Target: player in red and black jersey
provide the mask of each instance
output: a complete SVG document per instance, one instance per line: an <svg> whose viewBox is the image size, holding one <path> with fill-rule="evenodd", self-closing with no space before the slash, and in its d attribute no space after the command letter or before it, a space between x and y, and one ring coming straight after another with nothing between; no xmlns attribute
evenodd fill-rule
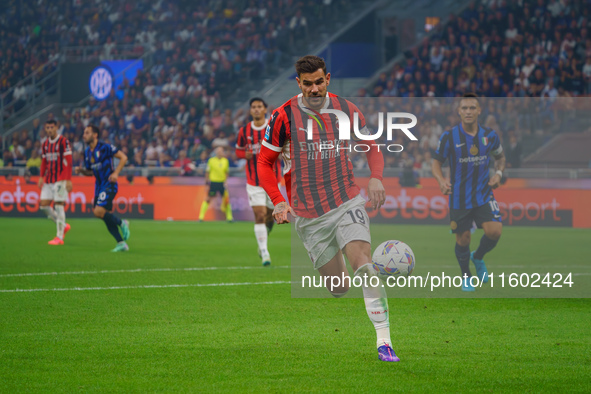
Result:
<svg viewBox="0 0 591 394"><path fill-rule="evenodd" d="M278 224L289 223L288 212L295 216L295 228L316 268L323 277L344 277L349 275L343 257L344 251L357 277L378 276L371 261L371 240L369 228L369 218L365 209L365 203L355 182L352 165L348 157L349 141L341 137L340 129L352 131L356 126L361 134L370 134L363 116L354 104L327 91L330 81L323 59L315 56L305 56L296 62L297 82L302 93L294 97L273 112L263 141L258 163L259 181L276 206L273 215ZM372 287L365 282L363 289L367 313L376 330L379 359L383 361L399 361L392 348L390 338L387 300L384 286ZM368 196L375 210L385 201L385 191L381 181L384 164L383 157L376 144L367 151L367 157L371 172L371 178L368 185ZM284 175L291 205L283 198L276 184L272 169L275 162L281 154L285 162ZM334 297L344 296L350 286L344 281L338 288L330 286L329 290Z"/></svg>
<svg viewBox="0 0 591 394"><path fill-rule="evenodd" d="M266 127L268 123L265 116L267 112L267 104L260 98L254 98L250 100L250 114L253 120L239 130L236 146L236 155L240 158L246 159L247 192L249 199L249 203L253 210L255 218L254 230L258 245L259 252L264 266L270 265L271 261L267 246L267 237L273 226L274 221L272 215L274 207L269 197L263 188L261 187L257 171L257 162ZM280 170L279 161L274 163L273 170L277 184L280 179L279 168Z"/></svg>
<svg viewBox="0 0 591 394"><path fill-rule="evenodd" d="M51 245L62 245L65 234L69 231L70 225L66 223L64 207L68 194L72 188L71 178L72 174L72 154L69 142L64 136L57 134L57 122L53 120L46 121L45 128L47 138L42 146L42 160L40 172L40 178L38 184L41 189L41 194L40 209L44 211L48 217L56 223L57 231L56 237L47 243ZM53 200L54 208L50 207Z"/></svg>

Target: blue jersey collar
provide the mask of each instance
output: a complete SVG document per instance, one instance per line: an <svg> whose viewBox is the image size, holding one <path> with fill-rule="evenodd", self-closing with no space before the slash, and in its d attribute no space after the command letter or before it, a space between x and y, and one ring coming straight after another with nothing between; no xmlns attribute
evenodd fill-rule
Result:
<svg viewBox="0 0 591 394"><path fill-rule="evenodd" d="M462 123L461 121L459 125L458 125L460 132L464 133L465 135L473 138L477 137L479 133L482 129L482 128L478 122L478 128L477 132L474 136L469 134L463 129Z"/></svg>

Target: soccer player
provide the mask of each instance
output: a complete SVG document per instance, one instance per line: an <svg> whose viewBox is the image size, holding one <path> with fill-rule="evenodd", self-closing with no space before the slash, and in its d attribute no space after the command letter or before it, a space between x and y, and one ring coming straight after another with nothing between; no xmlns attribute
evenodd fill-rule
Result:
<svg viewBox="0 0 591 394"><path fill-rule="evenodd" d="M482 257L496 246L502 231L502 223L498 204L494 198L493 189L499 187L505 167L505 158L498 134L495 130L481 126L477 121L482 109L476 94L466 93L460 101L458 112L462 122L450 130L443 133L432 159L432 173L437 180L443 195L449 195L451 229L456 235L455 253L464 278L462 285L462 291L475 291L474 287L470 284L470 259L475 266L477 275L484 283L488 282L488 272ZM485 232L476 251L470 253L471 230L473 222ZM449 159L451 181L445 179L442 173L442 164ZM495 159L495 173L491 178L489 174L490 155Z"/></svg>
<svg viewBox="0 0 591 394"><path fill-rule="evenodd" d="M247 183L246 188L249 200L249 205L252 207L255 218L254 232L257 239L259 254L261 256L264 267L270 265L271 261L267 246L267 235L271 232L274 222L272 215L274 206L264 189L260 186L260 182L257 173L257 164L258 156L266 127L268 122L265 117L267 110L267 104L260 98L254 98L250 100L250 114L253 120L239 130L236 146L236 156L248 160L246 167ZM279 179L279 162L277 161L273 168L274 173L278 183Z"/></svg>
<svg viewBox="0 0 591 394"><path fill-rule="evenodd" d="M41 190L40 209L45 212L48 218L52 220L56 223L57 233L55 238L47 243L50 245L64 245L64 235L70 230L70 225L66 223L64 205L68 195L72 188L71 178L72 174L72 153L69 142L64 136L57 134L57 122L54 120L48 120L45 124L45 129L47 137L42 146L42 159L39 179L38 184ZM53 200L54 208L50 207Z"/></svg>
<svg viewBox="0 0 591 394"><path fill-rule="evenodd" d="M118 188L117 179L127 160L127 156L113 145L107 144L98 140L99 134L99 128L94 125L89 125L84 129L83 138L84 142L88 145L84 154L84 162L85 168L81 167L76 167L76 173L88 176L95 176L94 216L105 221L108 230L118 243L112 252L120 252L130 250L125 241L130 237L129 222L126 220L122 220L112 213L113 200L117 194ZM120 159L117 166L114 170L114 158ZM122 230L120 235L119 228Z"/></svg>
<svg viewBox="0 0 591 394"><path fill-rule="evenodd" d="M222 212L226 214L226 220L231 223L233 221L232 208L229 199L229 195L225 185L229 172L229 162L225 155L224 147L217 147L215 150L216 155L208 160L206 170L206 183L209 184L209 188L208 193L200 208L199 221L202 222L203 220L212 198L219 194L222 199L221 208Z"/></svg>
<svg viewBox="0 0 591 394"><path fill-rule="evenodd" d="M371 263L371 241L368 216L365 207L366 201L360 196L360 188L355 184L352 164L348 157L348 141L339 139L337 119L332 115L318 113L323 109L337 109L348 114L352 124L355 112L359 115L359 129L364 134L369 134L363 116L354 104L326 91L331 80L323 59L315 56L305 56L296 61L297 83L302 93L294 97L273 112L262 145L258 161L258 173L260 182L275 206L273 216L278 224L289 223L288 213L295 217L295 227L315 267L323 277L349 276L343 257L343 251L357 276L366 277L378 276ZM392 362L399 361L392 348L390 336L387 299L384 287L363 286L366 311L376 330L379 360ZM372 176L368 185L368 195L374 209L378 209L385 201L385 191L381 181L384 164L383 155L376 149L371 149L366 153ZM285 160L284 175L290 202L285 200L279 190L273 170L274 163L281 154ZM345 282L338 289L328 289L334 297L342 297L348 290L349 283ZM308 140L306 128L312 126L312 140Z"/></svg>

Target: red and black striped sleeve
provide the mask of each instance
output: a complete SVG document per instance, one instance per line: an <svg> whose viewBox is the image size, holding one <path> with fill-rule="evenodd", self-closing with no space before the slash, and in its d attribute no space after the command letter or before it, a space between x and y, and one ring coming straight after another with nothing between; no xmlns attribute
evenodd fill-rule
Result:
<svg viewBox="0 0 591 394"><path fill-rule="evenodd" d="M284 108L281 107L274 111L267 127L264 138L262 142L257 164L258 170L258 175L260 186L266 191L275 206L285 200L279 189L277 182L277 176L274 167L277 160L283 149L283 147L290 137L289 122Z"/></svg>
<svg viewBox="0 0 591 394"><path fill-rule="evenodd" d="M370 144L370 149L366 152L366 156L371 173L370 177L381 181L383 179L384 161L383 154L375 144ZM350 117L352 123L351 126L353 131L353 127L358 127L359 133L363 135L368 135L372 134L370 130L367 127L365 118L363 114L355 104L348 102ZM357 140L354 132L353 137Z"/></svg>
<svg viewBox="0 0 591 394"><path fill-rule="evenodd" d="M63 172L63 176L64 180L71 180L72 172L72 152L69 141L67 138L62 138L64 139L64 143L63 158L62 160L64 164Z"/></svg>
<svg viewBox="0 0 591 394"><path fill-rule="evenodd" d="M246 145L246 138L245 133L246 127L242 127L239 131L237 138L236 147L236 156L239 158L244 159L245 157Z"/></svg>
<svg viewBox="0 0 591 394"><path fill-rule="evenodd" d="M289 140L290 133L289 126L289 119L287 119L287 114L283 106L273 112L266 130L262 145L262 146L276 152L281 152L285 143Z"/></svg>
<svg viewBox="0 0 591 394"><path fill-rule="evenodd" d="M47 170L47 162L46 155L47 141L45 141L42 145L41 154L42 161L41 159L41 161L40 175L43 179L45 176L45 174Z"/></svg>

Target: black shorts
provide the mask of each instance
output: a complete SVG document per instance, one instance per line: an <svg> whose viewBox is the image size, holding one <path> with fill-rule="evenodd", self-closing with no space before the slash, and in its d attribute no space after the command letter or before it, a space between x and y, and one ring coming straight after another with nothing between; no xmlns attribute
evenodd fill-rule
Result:
<svg viewBox="0 0 591 394"><path fill-rule="evenodd" d="M118 189L118 185L115 183L109 183L98 188L95 188L95 194L93 204L95 206L100 206L105 208L108 212L112 211L113 207L113 200L117 193Z"/></svg>
<svg viewBox="0 0 591 394"><path fill-rule="evenodd" d="M481 206L469 209L451 209L450 212L451 227L452 233L462 233L471 229L474 221L478 228L482 228L482 223L487 222L502 222L498 203L494 199Z"/></svg>
<svg viewBox="0 0 591 394"><path fill-rule="evenodd" d="M211 197L215 197L218 192L222 197L224 195L225 191L224 183L222 182L211 182L209 188L208 195Z"/></svg>

